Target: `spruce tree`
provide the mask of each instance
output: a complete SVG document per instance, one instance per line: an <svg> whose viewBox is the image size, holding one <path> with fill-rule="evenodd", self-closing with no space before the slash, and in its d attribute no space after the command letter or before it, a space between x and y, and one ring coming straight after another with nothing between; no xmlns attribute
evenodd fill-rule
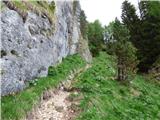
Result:
<svg viewBox="0 0 160 120"><path fill-rule="evenodd" d="M140 18L140 20L136 14L136 10L134 6L130 3L128 1L124 1L122 5L122 20L129 30L131 35L130 40L138 50L138 54L137 55L140 62L138 66L141 72L147 72L155 61L156 61L157 57L160 53L160 11L160 2L158 1L141 1L139 4Z"/></svg>
<svg viewBox="0 0 160 120"><path fill-rule="evenodd" d="M134 74L136 71L137 60L136 53L136 49L129 40L130 36L129 34L129 30L122 24L120 22L118 19L116 19L113 27L113 38L115 42L114 47L113 45L114 49L113 47L116 57L117 55L117 63L118 73L117 78L120 82L121 81L129 80L131 78L128 76L134 75Z"/></svg>
<svg viewBox="0 0 160 120"><path fill-rule="evenodd" d="M148 71L157 59L160 54L160 20L160 2L158 1L142 1L139 3L139 7L141 15L141 33L142 37L140 47L141 45L140 49L141 55L140 59L140 63L139 68L143 71Z"/></svg>
<svg viewBox="0 0 160 120"><path fill-rule="evenodd" d="M130 40L134 45L135 46L138 48L139 48L139 42L141 38L140 34L141 36L139 29L140 31L140 21L136 13L136 9L135 9L134 5L133 5L129 2L128 1L124 1L122 4L122 16L121 14L122 21L126 26L128 29L130 33L130 36L131 34Z"/></svg>

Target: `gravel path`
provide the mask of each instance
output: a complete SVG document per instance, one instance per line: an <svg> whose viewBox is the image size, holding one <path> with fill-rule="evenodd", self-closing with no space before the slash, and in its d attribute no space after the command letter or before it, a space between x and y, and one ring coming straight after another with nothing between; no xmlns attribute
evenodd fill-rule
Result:
<svg viewBox="0 0 160 120"><path fill-rule="evenodd" d="M67 99L71 93L71 91L67 91L63 88L66 86L66 87L70 87L71 85L71 81L72 81L83 72L91 66L89 65L86 66L86 67L78 71L77 71L69 76L69 80L66 80L65 83L61 84L59 88L55 90L56 89L48 91L43 94L43 97L38 107L35 108L30 112L25 120L73 120L76 116L77 115L74 110L71 109L71 104L72 106L73 101L70 101Z"/></svg>
<svg viewBox="0 0 160 120"><path fill-rule="evenodd" d="M65 99L69 96L70 93L62 90L61 89L56 91L52 92L53 91L49 92L50 96L51 97L47 99L42 101L40 104L40 106L31 113L26 120L69 120L69 117L68 119L67 115L69 111L68 110L68 106L72 105L71 104L70 102Z"/></svg>

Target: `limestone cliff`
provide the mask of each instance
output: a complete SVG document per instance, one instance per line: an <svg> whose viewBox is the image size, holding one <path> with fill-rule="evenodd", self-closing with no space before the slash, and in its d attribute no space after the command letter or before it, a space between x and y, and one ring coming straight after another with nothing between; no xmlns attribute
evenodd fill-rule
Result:
<svg viewBox="0 0 160 120"><path fill-rule="evenodd" d="M92 60L91 59L90 53L86 42L83 38L80 31L79 14L80 16L81 9L79 4L75 7L72 1L56 1L55 4L55 10L49 14L42 12L45 14L38 14L34 11L35 7L27 7L31 10L21 11L11 3L2 3L5 7L1 11L1 71L1 94L4 95L8 94L22 90L26 87L26 82L35 78L39 77L46 76L48 72L48 66L55 65L68 55L78 53L78 52L88 61ZM30 6L30 3L25 3L24 2L25 6ZM51 4L50 2L46 4Z"/></svg>

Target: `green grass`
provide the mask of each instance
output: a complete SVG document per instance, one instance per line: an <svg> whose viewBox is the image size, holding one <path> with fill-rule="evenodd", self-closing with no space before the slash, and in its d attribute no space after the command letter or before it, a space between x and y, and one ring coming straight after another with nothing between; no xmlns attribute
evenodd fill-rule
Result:
<svg viewBox="0 0 160 120"><path fill-rule="evenodd" d="M75 82L74 86L80 89L84 97L81 101L80 104L80 108L83 110L77 119L80 120L159 120L160 118L160 84L156 84L153 82L151 82L144 79L146 78L138 74L132 82L131 80L131 84L127 85L122 84L114 79L116 72L115 67L116 69L115 58L104 53L101 53L99 57L95 58L93 62L93 66L79 76L78 80Z"/></svg>
<svg viewBox="0 0 160 120"><path fill-rule="evenodd" d="M78 55L72 55L74 56L70 56L64 59L63 62L56 67L50 67L49 70L48 77L39 78L38 81L35 81L36 84L30 84L30 87L19 93L14 95L10 95L8 96L2 97L1 104L1 114L2 120L18 120L24 117L28 111L30 111L34 105L36 105L39 101L40 97L44 91L48 89L53 88L56 86L69 75L71 71L81 68L84 66L85 66L85 61Z"/></svg>
<svg viewBox="0 0 160 120"><path fill-rule="evenodd" d="M92 67L87 70L78 77L75 82L74 86L80 89L82 95L83 93L83 98L80 102L80 107L82 111L77 119L80 120L160 120L160 83L155 83L151 81L146 80L144 76L138 75L135 78L131 83L132 84L126 85L122 84L114 79L116 72L115 67L116 69L115 58L104 53L100 53L99 57L93 59ZM64 80L69 74L71 70L77 69L83 67L86 63L77 55L67 57L67 58L63 60L62 64L60 64L56 67L50 67L48 77L39 78L35 86L34 83L27 89L15 95L10 96L2 97L2 120L17 120L24 117L26 113L32 109L33 105L37 104L41 95L44 91L48 89L53 88L59 84L61 80ZM70 98L75 97L74 95Z"/></svg>
<svg viewBox="0 0 160 120"><path fill-rule="evenodd" d="M30 9L28 6L29 4L31 8L32 6L34 8L35 7L41 11L39 12L43 12L44 10L49 13L54 14L55 8L55 4L53 1L50 5L47 1L36 1L30 0L25 2L25 3L20 0L15 0L11 2L14 4L14 5L22 10L29 11ZM28 3L28 4L26 7L26 3Z"/></svg>
<svg viewBox="0 0 160 120"><path fill-rule="evenodd" d="M13 0L9 2L17 9L14 9L18 12L21 12L19 11L24 12L20 14L28 13L26 12L31 11L39 15L45 15L49 20L52 25L54 22L54 18L55 18L54 14L55 10L55 4L53 0L51 3L49 3L46 1L39 1L29 0L24 2L21 0Z"/></svg>

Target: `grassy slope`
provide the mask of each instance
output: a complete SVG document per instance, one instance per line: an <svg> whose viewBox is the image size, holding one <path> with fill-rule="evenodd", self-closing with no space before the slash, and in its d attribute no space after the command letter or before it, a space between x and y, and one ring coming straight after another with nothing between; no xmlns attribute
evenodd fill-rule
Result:
<svg viewBox="0 0 160 120"><path fill-rule="evenodd" d="M160 118L160 84L157 84L146 81L143 76L137 75L136 77L131 83L129 86L125 86L114 80L113 79L113 78L115 74L115 59L112 57L103 53L100 56L94 59L92 68L90 68L84 73L79 77L75 84L76 87L80 88L84 96L84 98L81 102L80 107L82 108L82 112L78 118L78 120L159 120Z"/></svg>
<svg viewBox="0 0 160 120"><path fill-rule="evenodd" d="M40 97L45 90L55 87L57 85L69 75L71 71L75 70L84 66L85 64L84 59L83 61L79 55L74 55L68 57L63 60L62 64L60 64L56 67L50 67L48 77L40 78L39 78L35 85L32 85L36 83L33 83L29 88L15 95L5 96L7 97L2 97L1 106L1 110L2 116L1 116L3 120L7 120L11 119L12 120L17 120L25 116L25 115L28 111L32 109L33 105L34 105L39 102Z"/></svg>

